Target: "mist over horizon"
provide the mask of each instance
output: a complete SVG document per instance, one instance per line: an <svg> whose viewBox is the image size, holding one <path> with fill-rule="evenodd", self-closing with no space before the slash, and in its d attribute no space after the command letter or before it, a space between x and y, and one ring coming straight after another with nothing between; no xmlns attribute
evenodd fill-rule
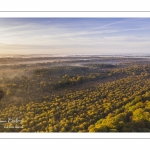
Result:
<svg viewBox="0 0 150 150"><path fill-rule="evenodd" d="M0 54L0 58L7 57L89 57L87 56L91 57L89 56L97 57L101 57L105 56L110 57L108 56L112 57L110 56L115 57L150 57L150 53L103 53L99 54Z"/></svg>

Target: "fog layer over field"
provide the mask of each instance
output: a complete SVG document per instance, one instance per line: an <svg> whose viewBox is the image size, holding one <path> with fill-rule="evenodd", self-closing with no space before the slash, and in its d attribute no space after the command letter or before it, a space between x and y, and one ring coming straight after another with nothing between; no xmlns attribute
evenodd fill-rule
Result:
<svg viewBox="0 0 150 150"><path fill-rule="evenodd" d="M8 120L8 118L16 119L17 118L22 121L18 123L9 122L5 123L0 122L0 132L131 132L141 132L150 132L150 86L150 60L148 55L144 56L130 55L132 56L124 55L108 55L110 56L88 55L61 56L35 55L23 55L19 56L6 56L0 58L0 116L1 120Z"/></svg>

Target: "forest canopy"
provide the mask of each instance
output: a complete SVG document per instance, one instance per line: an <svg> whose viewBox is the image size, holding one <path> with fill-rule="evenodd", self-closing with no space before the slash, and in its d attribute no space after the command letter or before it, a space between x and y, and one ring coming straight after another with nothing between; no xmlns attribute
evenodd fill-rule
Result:
<svg viewBox="0 0 150 150"><path fill-rule="evenodd" d="M0 117L1 121L6 121L5 123L0 121L0 132L149 132L150 130L150 68L149 59L130 58L92 57L85 61L81 59L78 62L75 57L73 60L61 62L61 61L50 63L16 65L16 64L8 66L0 65L1 72L0 85Z"/></svg>

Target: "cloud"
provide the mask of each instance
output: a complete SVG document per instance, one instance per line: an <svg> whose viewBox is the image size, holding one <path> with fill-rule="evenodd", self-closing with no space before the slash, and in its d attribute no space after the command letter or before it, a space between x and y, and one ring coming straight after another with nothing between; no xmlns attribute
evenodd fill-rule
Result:
<svg viewBox="0 0 150 150"><path fill-rule="evenodd" d="M50 19L50 24L42 23L34 23L36 22L30 23L24 23L22 22L7 26L0 26L0 41L4 44L0 44L0 52L5 50L10 51L15 51L19 52L27 51L31 51L35 52L37 50L42 52L47 51L45 52L56 50L62 52L60 53L66 52L70 50L72 52L91 51L91 53L95 51L98 52L99 50L105 52L105 51L110 52L111 51L117 52L120 50L133 51L137 50L140 51L140 49L147 50L150 46L149 42L150 38L149 33L144 31L150 30L149 25L145 26L144 22L139 25L134 26L137 20L141 19L124 19L120 21L110 22L108 18L109 23L105 24L102 22L103 25L96 27L99 23L95 24L90 22L90 26L86 21L87 26L83 27L83 24L79 24L67 23L63 22L63 24L59 24L55 25ZM140 32L144 33L142 37ZM131 21L134 24L130 25ZM131 32L135 30L137 32ZM74 27L79 26L76 28Z"/></svg>
<svg viewBox="0 0 150 150"><path fill-rule="evenodd" d="M139 19L123 19L123 20L110 23L102 25L98 27L91 29L94 30L95 30L108 27L112 27L112 25L120 24L132 22L135 21L133 22L140 20L142 20L142 18L137 18Z"/></svg>
<svg viewBox="0 0 150 150"><path fill-rule="evenodd" d="M91 30L95 30L107 27L117 24L119 24L125 22L124 19L123 21L111 22L113 23L106 24L99 27L94 28Z"/></svg>

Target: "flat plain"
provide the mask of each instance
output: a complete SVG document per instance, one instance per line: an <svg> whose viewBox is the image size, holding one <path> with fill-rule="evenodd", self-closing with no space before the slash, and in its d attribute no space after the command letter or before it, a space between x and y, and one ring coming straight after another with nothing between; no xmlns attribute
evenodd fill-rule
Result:
<svg viewBox="0 0 150 150"><path fill-rule="evenodd" d="M94 55L80 56L36 56L1 57L0 60L0 132L149 132L150 130L150 56L98 56Z"/></svg>

